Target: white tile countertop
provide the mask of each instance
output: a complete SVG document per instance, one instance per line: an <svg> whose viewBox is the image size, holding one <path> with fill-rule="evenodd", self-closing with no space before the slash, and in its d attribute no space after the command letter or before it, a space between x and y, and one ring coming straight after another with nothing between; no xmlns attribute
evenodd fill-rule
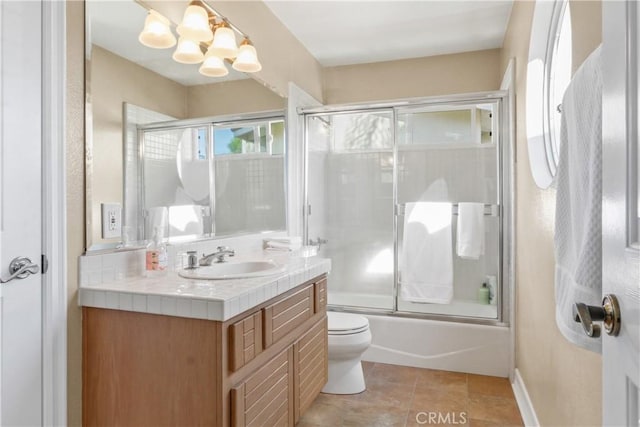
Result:
<svg viewBox="0 0 640 427"><path fill-rule="evenodd" d="M98 283L81 283L79 290L79 306L112 309L193 318L223 321L231 318L314 278L330 271L332 262L328 259L316 257L305 258L279 254L275 255L267 254L255 259L269 259L284 266L284 271L268 276L243 279L209 280L182 278L173 270L160 277L133 277Z"/></svg>

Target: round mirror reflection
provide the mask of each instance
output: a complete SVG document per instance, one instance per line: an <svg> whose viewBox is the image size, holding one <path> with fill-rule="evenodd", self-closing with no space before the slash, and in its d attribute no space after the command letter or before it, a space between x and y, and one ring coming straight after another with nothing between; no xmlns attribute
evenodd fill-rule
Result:
<svg viewBox="0 0 640 427"><path fill-rule="evenodd" d="M549 188L555 175L559 157L561 113L564 93L571 79L572 65L572 36L570 7L568 0L557 0L553 2L536 2L531 36L527 72L527 93L526 97L527 109L527 132L529 159L532 175L537 186L541 188Z"/></svg>

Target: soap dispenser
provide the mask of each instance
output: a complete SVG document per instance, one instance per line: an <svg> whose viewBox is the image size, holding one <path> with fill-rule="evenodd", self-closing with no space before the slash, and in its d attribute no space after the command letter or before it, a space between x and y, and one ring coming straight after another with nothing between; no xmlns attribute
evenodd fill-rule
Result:
<svg viewBox="0 0 640 427"><path fill-rule="evenodd" d="M168 263L167 249L162 240L161 232L159 227L155 227L154 232L153 241L147 246L146 253L146 259L145 268L147 277L151 277L160 276L166 274Z"/></svg>
<svg viewBox="0 0 640 427"><path fill-rule="evenodd" d="M483 283L481 287L478 290L478 302L481 304L488 305L489 303L489 287L488 289L487 283Z"/></svg>

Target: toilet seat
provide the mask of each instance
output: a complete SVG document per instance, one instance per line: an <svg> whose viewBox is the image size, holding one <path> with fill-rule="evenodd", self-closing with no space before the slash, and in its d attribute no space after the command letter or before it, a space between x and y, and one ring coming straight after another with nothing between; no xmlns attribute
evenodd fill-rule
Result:
<svg viewBox="0 0 640 427"><path fill-rule="evenodd" d="M328 335L351 335L361 333L367 331L369 328L369 323L367 317L349 313L327 312L328 322Z"/></svg>

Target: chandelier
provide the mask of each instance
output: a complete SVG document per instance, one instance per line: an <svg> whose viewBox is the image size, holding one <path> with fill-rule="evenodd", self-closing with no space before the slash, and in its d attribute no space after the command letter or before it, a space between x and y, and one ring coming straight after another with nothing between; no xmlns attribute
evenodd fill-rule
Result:
<svg viewBox="0 0 640 427"><path fill-rule="evenodd" d="M203 75L211 77L224 77L229 72L224 62L229 62L235 70L247 73L252 73L260 71L262 67L258 60L257 53L248 36L229 23L229 21L203 1L191 1L186 9L181 23L177 26L176 31L179 36L177 40L171 28L172 23L157 11L150 9L144 23L144 27L139 36L139 42L148 47L158 49L168 49L177 46L171 58L177 62L185 64L201 64L199 71ZM238 47L235 34L236 32L242 36L243 40Z"/></svg>

